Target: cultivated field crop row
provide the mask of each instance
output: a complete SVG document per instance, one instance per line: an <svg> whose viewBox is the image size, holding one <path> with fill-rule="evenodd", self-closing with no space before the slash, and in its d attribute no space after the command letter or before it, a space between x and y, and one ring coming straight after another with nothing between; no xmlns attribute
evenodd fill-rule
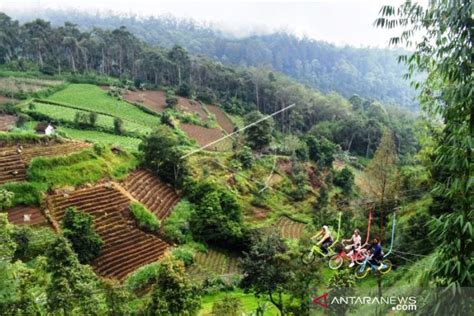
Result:
<svg viewBox="0 0 474 316"><path fill-rule="evenodd" d="M194 256L194 261L192 265L187 269L188 273L198 278L203 277L207 275L227 275L240 274L241 272L239 266L239 260L237 256L226 254L220 251L209 249L205 252L196 252Z"/></svg>
<svg viewBox="0 0 474 316"><path fill-rule="evenodd" d="M46 88L53 87L64 83L63 81L55 80L46 80L29 78L7 77L2 77L0 80L0 91L3 93L14 92L12 93L22 92L31 93L38 92Z"/></svg>
<svg viewBox="0 0 474 316"><path fill-rule="evenodd" d="M117 145L129 149L133 150L137 150L141 140L138 138L117 135L98 131L90 130L82 130L63 127L59 127L58 131L62 132L68 137L74 139L96 143L112 145Z"/></svg>
<svg viewBox="0 0 474 316"><path fill-rule="evenodd" d="M118 100L108 95L106 91L97 86L88 84L72 84L64 89L55 93L48 98L48 100L61 103L65 105L70 105L88 111L94 111L107 114L112 116L121 118L122 120L134 122L142 126L146 126L153 129L158 123L158 118L155 116L144 112L137 107L131 104L121 100Z"/></svg>
<svg viewBox="0 0 474 316"><path fill-rule="evenodd" d="M101 250L99 257L93 263L94 268L98 274L107 277L122 279L139 267L157 260L162 257L169 247L167 243L154 235L148 234L138 229L130 217L128 209L130 200L118 190L112 187L100 186L75 191L69 194L58 194L48 197L47 203L54 219L59 222L63 219L65 210L69 207L74 207L93 216L95 229L105 243Z"/></svg>
<svg viewBox="0 0 474 316"><path fill-rule="evenodd" d="M175 205L176 205L180 198L179 196L173 188L167 184L161 181L150 172L143 170L132 172L124 183L124 186L129 193L137 200L148 208L151 212L155 213L160 220L168 216Z"/></svg>
<svg viewBox="0 0 474 316"><path fill-rule="evenodd" d="M76 113L82 113L88 115L90 112L73 108L66 106L55 105L46 103L42 103L41 101L33 102L34 109L30 112L36 112L49 117L60 121L64 121L69 123L73 123L76 115ZM126 131L138 133L143 133L150 132L151 128L148 127L130 120L123 120L123 127ZM114 128L114 116L99 114L98 113L96 125L99 127L102 127L111 130Z"/></svg>
<svg viewBox="0 0 474 316"><path fill-rule="evenodd" d="M4 147L0 149L0 184L8 182L17 182L26 180L26 167L33 158L43 156L60 156L67 155L72 153L89 147L89 144L75 142L71 143L60 143L37 145L29 144L25 144L20 153L15 146Z"/></svg>

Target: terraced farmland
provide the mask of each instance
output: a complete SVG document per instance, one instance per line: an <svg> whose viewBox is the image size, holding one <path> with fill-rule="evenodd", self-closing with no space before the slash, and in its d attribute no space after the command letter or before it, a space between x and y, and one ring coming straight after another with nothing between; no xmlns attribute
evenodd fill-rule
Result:
<svg viewBox="0 0 474 316"><path fill-rule="evenodd" d="M181 124L180 127L187 135L190 138L194 140L201 146L206 145L224 136L224 134L221 129L215 128L208 128L196 125L190 124ZM227 139L210 147L206 149L208 150L221 151L225 151L230 150L232 145L230 139Z"/></svg>
<svg viewBox="0 0 474 316"><path fill-rule="evenodd" d="M306 225L302 223L294 221L286 217L281 217L275 225L276 228L281 232L281 236L284 238L293 239L297 239L301 238L304 232L304 229Z"/></svg>
<svg viewBox="0 0 474 316"><path fill-rule="evenodd" d="M124 187L132 196L143 204L161 220L169 215L174 206L178 203L180 197L172 187L161 181L150 172L145 170L141 170L131 173L124 183Z"/></svg>
<svg viewBox="0 0 474 316"><path fill-rule="evenodd" d="M71 107L59 105L50 104L39 101L35 101L37 102L33 102L34 110L29 110L26 112L36 112L46 116L52 119L57 120L64 121L69 123L73 123L76 115L76 113L82 113L87 115L91 112L84 110L79 110ZM150 132L152 129L148 127L130 120L123 120L123 128L127 131L138 133L143 133ZM96 124L99 127L107 128L112 130L114 127L114 116L98 114Z"/></svg>
<svg viewBox="0 0 474 316"><path fill-rule="evenodd" d="M94 111L112 116L121 118L124 121L128 121L152 128L158 125L158 118L150 114L144 112L137 107L127 102L109 96L106 91L97 86L88 84L71 84L66 88L48 97L48 100L61 103L66 105L70 105L86 111Z"/></svg>
<svg viewBox="0 0 474 316"><path fill-rule="evenodd" d="M234 126L231 120L230 120L222 109L216 106L212 105L208 105L206 106L209 111L214 114L218 123L221 127L223 129L229 134L233 132L234 130Z"/></svg>
<svg viewBox="0 0 474 316"><path fill-rule="evenodd" d="M241 272L238 265L238 257L234 255L229 255L217 250L212 249L208 249L207 252L196 252L194 256L194 263L188 268L188 272L195 277L205 276L211 274L223 275L227 275L240 274Z"/></svg>
<svg viewBox="0 0 474 316"><path fill-rule="evenodd" d="M164 112L166 105L166 93L163 91L154 91L148 90L150 91L129 91L124 95L124 99L130 102L135 103L141 104L154 111L159 112Z"/></svg>
<svg viewBox="0 0 474 316"><path fill-rule="evenodd" d="M182 97L178 97L178 100L177 107L179 110L183 110L188 112L197 114L198 115L200 119L204 121L208 119L208 115L207 114L202 107L201 104L195 101Z"/></svg>
<svg viewBox="0 0 474 316"><path fill-rule="evenodd" d="M75 143L67 142L69 143L46 144L42 145L26 144L20 153L15 146L11 146L0 149L0 184L8 182L18 182L26 180L26 168L28 164L33 158L43 156L60 156L67 155L72 153L89 147L89 144L74 142Z"/></svg>
<svg viewBox="0 0 474 316"><path fill-rule="evenodd" d="M122 279L139 267L157 260L162 257L170 245L154 235L148 234L137 228L134 222L130 217L128 207L130 200L118 190L113 187L102 185L75 191L69 194L58 194L48 197L47 204L55 221L61 222L65 211L69 207L75 207L94 216L94 224L96 231L105 242L100 254L93 264L95 271L102 276L113 278Z"/></svg>
<svg viewBox="0 0 474 316"><path fill-rule="evenodd" d="M125 148L133 150L137 150L138 146L141 142L140 138L135 138L131 137L118 135L102 132L90 130L82 130L63 127L59 127L58 131L62 132L68 137L74 139L96 143L113 145L117 145Z"/></svg>
<svg viewBox="0 0 474 316"><path fill-rule="evenodd" d="M9 115L0 115L0 131L7 131L11 129L11 128L15 126L16 118L15 116Z"/></svg>
<svg viewBox="0 0 474 316"><path fill-rule="evenodd" d="M8 217L9 222L18 225L34 225L34 226L47 224L47 221L43 214L39 208L24 206L17 206L7 211Z"/></svg>

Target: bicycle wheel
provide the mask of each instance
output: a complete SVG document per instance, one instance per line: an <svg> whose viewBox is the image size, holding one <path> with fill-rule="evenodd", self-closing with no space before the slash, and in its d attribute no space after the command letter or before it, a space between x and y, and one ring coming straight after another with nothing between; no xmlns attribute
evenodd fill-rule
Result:
<svg viewBox="0 0 474 316"><path fill-rule="evenodd" d="M361 264L365 261L365 256L362 254L358 253L358 255L357 253L354 261L356 262L356 263L360 265Z"/></svg>
<svg viewBox="0 0 474 316"><path fill-rule="evenodd" d="M382 261L382 263L384 266L383 268L378 270L381 274L385 274L391 271L392 267L392 264L390 260L386 259Z"/></svg>
<svg viewBox="0 0 474 316"><path fill-rule="evenodd" d="M369 270L366 265L363 270L362 272L359 266L357 269L356 267L355 276L357 279L361 279L365 278L368 274L369 272Z"/></svg>
<svg viewBox="0 0 474 316"><path fill-rule="evenodd" d="M329 260L329 267L334 270L335 270L339 269L342 265L344 260L343 261L343 257L336 254L337 255L333 255Z"/></svg>
<svg viewBox="0 0 474 316"><path fill-rule="evenodd" d="M301 259L302 263L307 264L311 264L315 259L315 255L313 251L308 251L310 252L304 253L302 254Z"/></svg>

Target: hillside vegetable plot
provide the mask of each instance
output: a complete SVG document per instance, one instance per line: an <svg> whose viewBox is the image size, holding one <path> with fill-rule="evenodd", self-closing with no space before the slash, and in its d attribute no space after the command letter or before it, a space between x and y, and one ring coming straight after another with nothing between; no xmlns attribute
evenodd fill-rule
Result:
<svg viewBox="0 0 474 316"><path fill-rule="evenodd" d="M112 116L121 118L122 120L134 122L143 126L154 127L158 125L158 118L144 112L137 107L131 104L121 100L118 100L108 95L106 91L97 86L88 84L70 84L67 88L55 93L48 98L48 100L74 106L75 107L88 111L94 111L104 113Z"/></svg>
<svg viewBox="0 0 474 316"><path fill-rule="evenodd" d="M174 206L178 203L180 197L172 187L161 181L150 172L143 170L132 172L124 182L124 186L129 193L152 212L161 220L169 215Z"/></svg>
<svg viewBox="0 0 474 316"><path fill-rule="evenodd" d="M298 222L292 220L286 217L281 217L277 223L276 222L275 227L281 232L281 236L284 238L293 239L300 239L304 232L305 224Z"/></svg>
<svg viewBox="0 0 474 316"><path fill-rule="evenodd" d="M8 217L9 222L18 225L35 225L33 226L48 224L46 219L39 208L24 206L18 206L7 211Z"/></svg>
<svg viewBox="0 0 474 316"><path fill-rule="evenodd" d="M219 125L223 129L229 134L233 132L234 130L234 126L231 120L230 120L222 109L216 106L212 105L208 105L206 106L209 111L214 114Z"/></svg>
<svg viewBox="0 0 474 316"><path fill-rule="evenodd" d="M124 99L130 102L135 103L141 104L152 110L156 112L164 112L166 105L166 93L163 91L129 91L124 95Z"/></svg>
<svg viewBox="0 0 474 316"><path fill-rule="evenodd" d="M240 274L241 272L238 265L238 256L228 255L220 251L209 249L205 253L201 252L197 252L194 256L194 263L188 269L189 273L195 276L205 276L210 274L225 275Z"/></svg>
<svg viewBox="0 0 474 316"><path fill-rule="evenodd" d="M26 167L33 158L43 156L60 156L67 155L91 146L89 144L74 142L69 142L67 143L45 144L41 145L25 144L20 154L15 146L4 147L0 149L0 184L8 182L18 182L26 180Z"/></svg>
<svg viewBox="0 0 474 316"><path fill-rule="evenodd" d="M208 128L196 125L190 124L181 124L180 127L187 135L190 138L194 140L201 146L206 145L224 136L224 134L221 129L215 128ZM221 151L225 151L230 150L232 145L230 139L227 139L212 146L207 148L207 150Z"/></svg>
<svg viewBox="0 0 474 316"><path fill-rule="evenodd" d="M42 102L38 101L33 103L35 109L30 111L35 112L48 116L53 119L64 121L71 123L73 123L76 115L76 113L83 113L87 115L91 112L85 111L65 106L55 105ZM139 133L144 133L149 132L153 129L133 121L125 120L123 122L123 128L127 131ZM114 117L109 115L97 114L97 120L96 125L103 128L113 129L114 125Z"/></svg>
<svg viewBox="0 0 474 316"><path fill-rule="evenodd" d="M200 103L197 102L183 97L178 97L177 109L197 114L201 120L205 121L208 117L207 113L205 112Z"/></svg>
<svg viewBox="0 0 474 316"><path fill-rule="evenodd" d="M137 150L141 140L137 138L130 137L118 135L102 132L90 130L81 130L63 127L59 127L58 130L65 133L67 137L84 141L88 141L96 143L121 146L122 147L133 150Z"/></svg>
<svg viewBox="0 0 474 316"><path fill-rule="evenodd" d="M139 267L158 260L164 255L170 245L154 235L148 234L137 228L129 213L128 208L130 201L125 195L113 187L97 186L90 188L75 191L69 194L58 194L48 197L47 204L55 220L61 222L65 211L69 207L74 207L93 216L95 229L105 243L98 258L94 261L93 266L96 272L103 277L122 279Z"/></svg>
<svg viewBox="0 0 474 316"><path fill-rule="evenodd" d="M0 131L7 131L11 129L15 125L16 121L16 117L11 115L4 115L0 114Z"/></svg>

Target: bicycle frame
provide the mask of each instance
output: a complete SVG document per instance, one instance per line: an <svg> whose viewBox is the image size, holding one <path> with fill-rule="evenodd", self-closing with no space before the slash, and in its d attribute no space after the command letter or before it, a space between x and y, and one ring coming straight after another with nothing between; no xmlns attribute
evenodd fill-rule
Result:
<svg viewBox="0 0 474 316"><path fill-rule="evenodd" d="M365 259L364 261L358 268L360 272L364 272L366 268L367 264L369 264L371 268L371 270L375 272L378 271L378 266L371 263L368 255L366 253L365 255ZM383 264L381 260L380 259L380 263Z"/></svg>

